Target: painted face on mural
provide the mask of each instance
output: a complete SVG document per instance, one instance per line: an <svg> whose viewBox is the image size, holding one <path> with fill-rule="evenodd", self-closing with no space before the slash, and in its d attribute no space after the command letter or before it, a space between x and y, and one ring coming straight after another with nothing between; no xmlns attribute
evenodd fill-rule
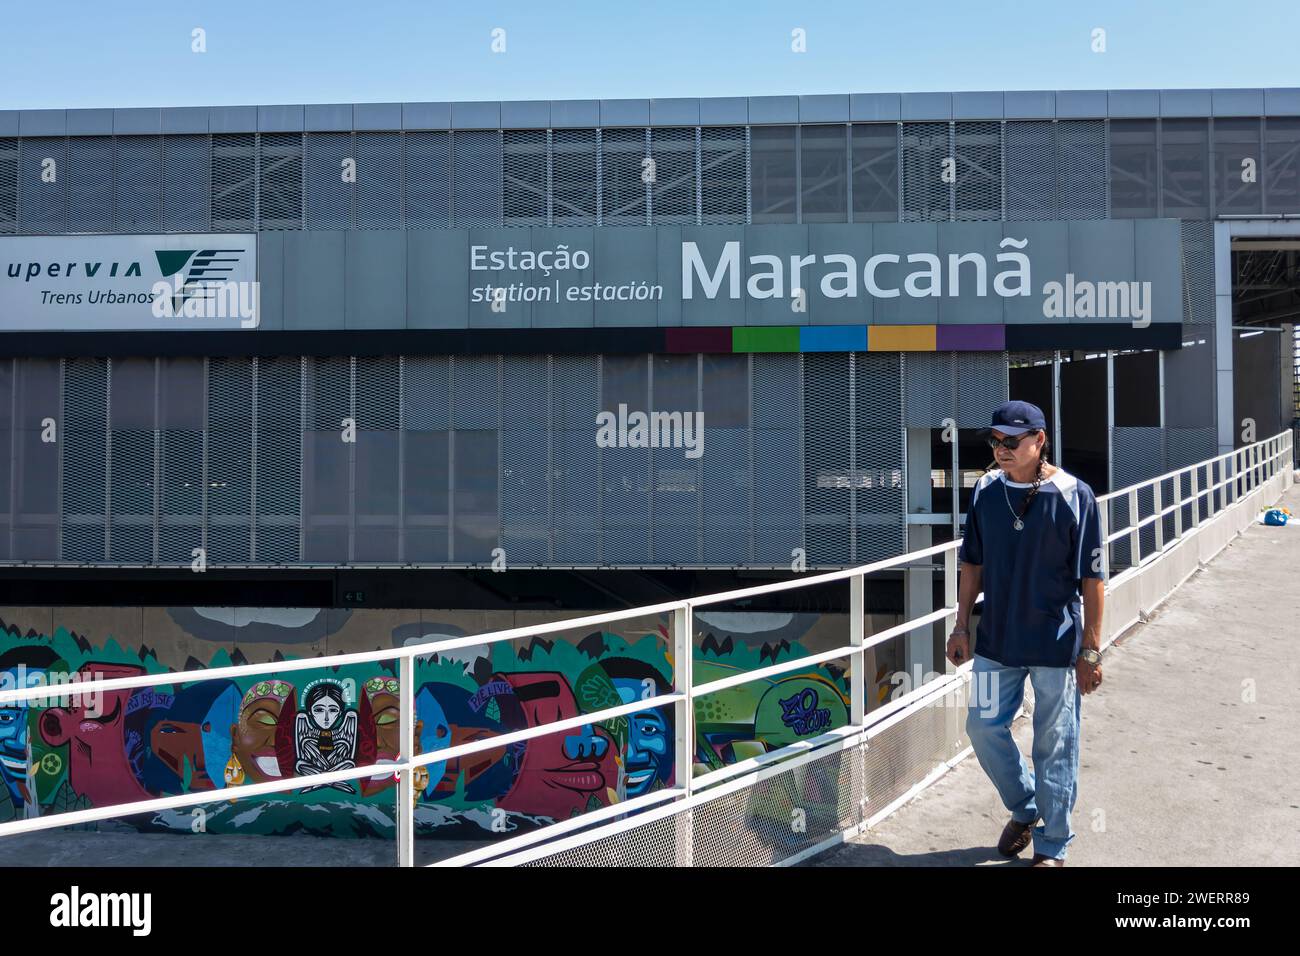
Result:
<svg viewBox="0 0 1300 956"><path fill-rule="evenodd" d="M286 703L293 693L293 686L286 681L269 680L258 682L245 693L237 722L231 728L232 751L250 782L266 782L283 777L276 751L276 735Z"/></svg>
<svg viewBox="0 0 1300 956"><path fill-rule="evenodd" d="M215 785L207 773L202 744L202 733L198 724L165 719L155 725L150 735L150 746L153 754L177 776L182 777L185 771L185 762L189 762L191 770L190 790L201 790L214 789Z"/></svg>
<svg viewBox="0 0 1300 956"><path fill-rule="evenodd" d="M595 795L603 804L616 769L615 756L611 740L602 728L589 724L577 730L551 734L530 740L524 753L519 776L513 788L501 801L501 806L521 812L543 814L558 819L566 819L587 809L588 800ZM529 727L577 716L576 700L563 675L556 673L505 674L523 708Z"/></svg>
<svg viewBox="0 0 1300 956"><path fill-rule="evenodd" d="M655 708L631 714L628 719L628 739L624 760L624 778L627 797L634 797L649 792L659 780L666 780L671 776L672 756L668 733L668 724L664 716ZM615 678L613 683L624 703L630 703L643 698L647 690L654 694L653 684L649 689L641 680L633 678Z"/></svg>
<svg viewBox="0 0 1300 956"><path fill-rule="evenodd" d="M69 779L75 793L89 797L93 806L105 806L128 801L146 799L149 795L136 778L127 760L124 730L125 709L131 690L80 693L70 693L70 707L52 707L41 714L39 725L42 737L47 744L58 748L68 743ZM124 678L141 675L144 669L136 666L88 662L76 672L83 681Z"/></svg>
<svg viewBox="0 0 1300 956"><path fill-rule="evenodd" d="M327 698L315 703L311 709L311 716L316 726L323 730L329 730L337 721L342 711L341 705L335 700Z"/></svg>
<svg viewBox="0 0 1300 956"><path fill-rule="evenodd" d="M28 727L29 705L26 701L0 706L0 778L8 790L13 803L20 807L30 801L27 785L29 734ZM30 668L25 665L10 667L0 667L0 689L15 689L42 686L45 682L46 672L44 668Z"/></svg>

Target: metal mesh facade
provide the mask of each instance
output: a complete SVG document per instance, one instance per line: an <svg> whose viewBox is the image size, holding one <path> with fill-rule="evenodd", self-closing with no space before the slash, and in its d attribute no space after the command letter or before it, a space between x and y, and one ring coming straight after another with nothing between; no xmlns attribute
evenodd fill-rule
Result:
<svg viewBox="0 0 1300 956"><path fill-rule="evenodd" d="M716 224L760 222L1035 220L1152 216L1205 220L1224 213L1293 213L1300 208L1300 120L1269 118L936 122L487 130L189 134L0 138L0 234L435 228L546 225ZM1240 182L1241 159L1262 156L1257 183Z"/></svg>
<svg viewBox="0 0 1300 956"><path fill-rule="evenodd" d="M803 548L808 566L835 567L896 554L904 548L904 364L900 353L692 354L661 355L466 355L444 356L3 360L0 383L14 412L0 419L0 444L9 451L15 480L0 488L4 560L161 565L191 564L200 548L210 565L489 565L499 547L510 566L789 566ZM636 439L630 417L601 436L601 412L616 424L621 409L664 415L664 426ZM41 442L39 433L46 418L59 422L59 441Z"/></svg>

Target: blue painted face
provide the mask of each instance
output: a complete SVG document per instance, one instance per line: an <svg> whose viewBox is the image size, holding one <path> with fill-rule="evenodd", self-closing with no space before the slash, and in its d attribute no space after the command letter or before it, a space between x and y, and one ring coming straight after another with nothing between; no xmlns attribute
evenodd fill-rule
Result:
<svg viewBox="0 0 1300 956"><path fill-rule="evenodd" d="M629 735L624 767L626 793L629 798L649 793L657 781L667 781L671 773L673 756L668 733L668 723L657 709L649 709L629 715ZM626 678L616 678L613 683L623 702L632 703L646 697L646 688L642 681ZM648 693L653 696L656 692L652 686Z"/></svg>
<svg viewBox="0 0 1300 956"><path fill-rule="evenodd" d="M28 721L28 702L13 702L0 708L0 777L8 789L15 806L23 802L18 782L25 780L27 775ZM44 685L46 673L44 669L23 668L0 670L0 687L7 689L27 688Z"/></svg>

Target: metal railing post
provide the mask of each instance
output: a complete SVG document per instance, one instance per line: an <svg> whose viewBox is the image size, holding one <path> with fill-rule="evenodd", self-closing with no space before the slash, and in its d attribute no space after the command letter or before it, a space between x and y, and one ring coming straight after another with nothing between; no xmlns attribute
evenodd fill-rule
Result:
<svg viewBox="0 0 1300 956"><path fill-rule="evenodd" d="M403 867L414 867L414 814L416 795L414 790L412 769L404 768L398 772L396 813L397 817L396 826L398 846L398 866ZM415 721L414 676L415 663L413 656L404 656L399 659L399 699L400 703L399 722L399 759L404 762L409 761L416 753L414 726Z"/></svg>
<svg viewBox="0 0 1300 956"><path fill-rule="evenodd" d="M1173 512L1174 518L1174 537L1175 541L1181 539L1183 531L1182 508L1184 501L1182 493L1182 486L1183 474L1179 473L1174 475L1174 501L1175 507Z"/></svg>
<svg viewBox="0 0 1300 956"><path fill-rule="evenodd" d="M1199 472L1200 464L1191 469L1191 491L1192 497L1191 502L1192 506L1191 515L1192 524L1193 528L1199 527L1200 521L1200 507Z"/></svg>
<svg viewBox="0 0 1300 956"><path fill-rule="evenodd" d="M684 798L689 799L693 791L694 753L695 735L694 731L693 664L693 611L690 602L672 611L673 665L674 692L686 696L675 704L675 718L674 785L682 791ZM693 866L693 811L688 809L682 816L676 831L676 866Z"/></svg>
<svg viewBox="0 0 1300 956"><path fill-rule="evenodd" d="M958 591L958 549L954 547L944 552L944 596L945 606L954 610L944 618L944 633L946 639L956 624L956 610ZM947 673L954 673L955 667L945 659Z"/></svg>
<svg viewBox="0 0 1300 956"><path fill-rule="evenodd" d="M1163 506L1163 480L1156 480L1152 486L1153 492L1153 514L1155 518L1153 523L1155 540L1155 554L1159 554L1163 549L1164 545Z"/></svg>
<svg viewBox="0 0 1300 956"><path fill-rule="evenodd" d="M1110 545L1108 540L1110 528L1110 500L1101 501L1099 510L1101 541L1101 568L1103 581L1108 583L1110 578Z"/></svg>
<svg viewBox="0 0 1300 956"><path fill-rule="evenodd" d="M1130 566L1136 567L1141 565L1141 552L1138 522L1139 522L1138 495L1136 489L1128 491L1128 504L1130 527L1129 539L1130 547Z"/></svg>
<svg viewBox="0 0 1300 956"><path fill-rule="evenodd" d="M851 714L850 721L855 727L865 725L866 677L866 656L863 647L865 639L864 604L864 576L858 573L849 579L850 596L849 605L850 626L849 631L849 644L857 649L851 658L850 679Z"/></svg>

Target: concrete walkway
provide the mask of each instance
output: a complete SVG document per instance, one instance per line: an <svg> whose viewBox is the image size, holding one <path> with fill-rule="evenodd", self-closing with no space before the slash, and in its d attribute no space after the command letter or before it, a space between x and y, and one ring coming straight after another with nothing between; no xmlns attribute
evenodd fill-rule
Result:
<svg viewBox="0 0 1300 956"><path fill-rule="evenodd" d="M1284 527L1253 525L1180 588L1149 622L1132 630L1104 653L1102 688L1083 698L1079 792L1073 820L1076 837L1069 850L1070 866L1300 866L1300 776L1295 755L1300 736L1300 525ZM973 754L872 831L807 863L825 866L911 866L1028 865L1032 849L1010 864L993 849L1008 815ZM1012 731L1028 760L1033 732L1030 720L1023 716ZM1281 499L1292 512L1300 515L1300 484Z"/></svg>

